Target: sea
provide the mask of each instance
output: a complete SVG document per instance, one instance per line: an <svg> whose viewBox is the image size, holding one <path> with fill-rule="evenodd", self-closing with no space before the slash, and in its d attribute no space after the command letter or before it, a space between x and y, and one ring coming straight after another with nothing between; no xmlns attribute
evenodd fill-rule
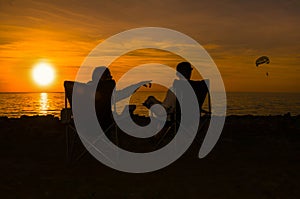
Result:
<svg viewBox="0 0 300 199"><path fill-rule="evenodd" d="M260 115L264 116L275 115L283 115L289 113L292 115L300 115L300 93L273 93L239 92L226 92L227 100L227 110L226 115ZM0 117L18 118L24 115L33 116L37 115L42 116L49 115L53 115L60 118L60 112L65 106L65 94L61 92L54 93L0 93ZM165 96L165 92L148 92L142 91L134 94L130 99L128 104L135 104L136 106L135 114L149 116L149 110L141 104L146 100L149 95L153 95L162 101ZM126 100L117 104L117 112L121 113L124 107L128 102Z"/></svg>

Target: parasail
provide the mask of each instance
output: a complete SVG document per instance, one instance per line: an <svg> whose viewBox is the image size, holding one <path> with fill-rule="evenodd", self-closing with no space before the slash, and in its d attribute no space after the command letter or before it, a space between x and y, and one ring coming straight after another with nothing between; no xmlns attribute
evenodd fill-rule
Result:
<svg viewBox="0 0 300 199"><path fill-rule="evenodd" d="M257 68L258 66L265 63L268 64L270 63L270 59L266 56L262 56L258 58L255 63L256 65Z"/></svg>

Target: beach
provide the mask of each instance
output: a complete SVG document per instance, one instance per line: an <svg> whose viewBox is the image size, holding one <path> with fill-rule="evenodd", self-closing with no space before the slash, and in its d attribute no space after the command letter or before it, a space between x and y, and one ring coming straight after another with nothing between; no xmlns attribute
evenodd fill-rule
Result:
<svg viewBox="0 0 300 199"><path fill-rule="evenodd" d="M0 199L111 199L300 199L300 1L295 0L211 1L153 0L149 1L73 0L69 1L37 0L1 0L0 5L0 61L1 65L0 88Z"/></svg>
<svg viewBox="0 0 300 199"><path fill-rule="evenodd" d="M204 159L198 159L196 155L199 149L194 143L184 155L172 164L158 171L141 174L131 174L114 170L97 161L94 157L88 154L78 161L71 164L66 162L66 150L65 127L56 116L39 116L15 118L0 117L1 172L0 177L0 192L1 198L299 198L300 194L299 186L300 176L300 116L291 116L287 114L275 116L227 116L222 134L214 149Z"/></svg>

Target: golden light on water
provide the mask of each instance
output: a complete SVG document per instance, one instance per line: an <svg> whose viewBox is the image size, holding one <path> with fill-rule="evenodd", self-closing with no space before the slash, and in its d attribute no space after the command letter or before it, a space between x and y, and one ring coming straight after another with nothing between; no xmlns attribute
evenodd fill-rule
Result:
<svg viewBox="0 0 300 199"><path fill-rule="evenodd" d="M53 66L49 64L44 62L40 62L34 66L32 74L33 78L33 79L37 84L41 86L45 86L51 84L53 81L55 76Z"/></svg>
<svg viewBox="0 0 300 199"><path fill-rule="evenodd" d="M46 93L40 93L40 113L42 114L46 114L49 107L48 98L48 94Z"/></svg>

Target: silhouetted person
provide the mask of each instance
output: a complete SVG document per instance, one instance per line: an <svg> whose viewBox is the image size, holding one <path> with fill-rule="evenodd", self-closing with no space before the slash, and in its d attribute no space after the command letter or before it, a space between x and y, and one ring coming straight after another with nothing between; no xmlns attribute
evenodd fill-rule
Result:
<svg viewBox="0 0 300 199"><path fill-rule="evenodd" d="M161 104L165 109L169 117L172 117L176 110L176 106L177 102L175 94L173 93L174 91L174 85L175 81L179 81L177 80L174 81L174 82L172 87L168 90L165 98L162 102L157 99L153 96L149 96L145 102L142 104L145 106L148 108L149 108L154 104ZM190 63L188 62L182 62L178 64L176 68L178 78L181 80L189 81L191 77L192 70L193 70ZM154 113L158 115L162 114L157 110L154 109Z"/></svg>
<svg viewBox="0 0 300 199"><path fill-rule="evenodd" d="M92 75L92 81L88 82L87 85L93 85L97 84L97 87L95 97L95 107L98 120L103 130L106 131L114 122L112 114L112 101L116 103L118 101L127 98L141 86L148 84L152 81L143 81L136 84L131 85L121 90L117 90L115 94L113 94L116 84L108 68L104 66L100 66L95 68ZM96 81L99 79L99 82Z"/></svg>
<svg viewBox="0 0 300 199"><path fill-rule="evenodd" d="M110 71L107 67L103 66L100 66L95 68L92 75L92 81L88 82L87 85L97 85L95 96L95 104L96 114L101 127L103 131L107 131L109 127L113 124L113 119L111 107L111 100L113 92L114 89L116 84L114 79L113 81ZM99 79L100 75L101 75L101 78Z"/></svg>

